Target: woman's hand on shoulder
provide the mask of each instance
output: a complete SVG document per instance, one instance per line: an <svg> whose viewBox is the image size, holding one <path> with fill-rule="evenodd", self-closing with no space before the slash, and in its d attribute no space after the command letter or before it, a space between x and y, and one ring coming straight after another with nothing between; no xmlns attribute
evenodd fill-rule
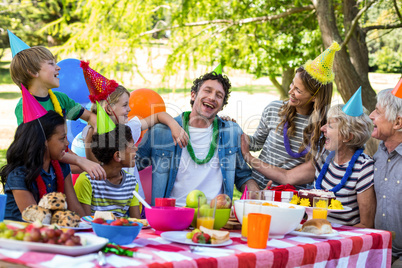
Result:
<svg viewBox="0 0 402 268"><path fill-rule="evenodd" d="M224 121L231 121L235 123L236 123L236 120L235 119L230 117L226 115L221 115L223 116L218 116Z"/></svg>

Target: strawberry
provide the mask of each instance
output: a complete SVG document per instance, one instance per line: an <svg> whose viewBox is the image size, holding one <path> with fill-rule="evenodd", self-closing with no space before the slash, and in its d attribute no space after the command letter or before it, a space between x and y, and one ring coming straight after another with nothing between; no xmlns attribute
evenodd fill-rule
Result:
<svg viewBox="0 0 402 268"><path fill-rule="evenodd" d="M192 240L195 243L207 244L210 243L210 235L207 234L202 232L198 232L194 234Z"/></svg>
<svg viewBox="0 0 402 268"><path fill-rule="evenodd" d="M123 224L120 220L116 220L112 222L109 224L112 226L123 226Z"/></svg>
<svg viewBox="0 0 402 268"><path fill-rule="evenodd" d="M91 222L101 224L105 223L105 220L102 218L96 218Z"/></svg>
<svg viewBox="0 0 402 268"><path fill-rule="evenodd" d="M119 218L119 219L123 224L124 225L130 225L130 224L127 218Z"/></svg>

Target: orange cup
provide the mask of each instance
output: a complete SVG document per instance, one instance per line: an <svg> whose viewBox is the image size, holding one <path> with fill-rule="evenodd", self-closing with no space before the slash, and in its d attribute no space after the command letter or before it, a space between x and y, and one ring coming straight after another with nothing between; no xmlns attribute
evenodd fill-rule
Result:
<svg viewBox="0 0 402 268"><path fill-rule="evenodd" d="M267 243L268 239L271 220L271 215L264 214L258 213L248 213L248 232L247 243L248 247L253 248L260 249L264 249L267 247Z"/></svg>

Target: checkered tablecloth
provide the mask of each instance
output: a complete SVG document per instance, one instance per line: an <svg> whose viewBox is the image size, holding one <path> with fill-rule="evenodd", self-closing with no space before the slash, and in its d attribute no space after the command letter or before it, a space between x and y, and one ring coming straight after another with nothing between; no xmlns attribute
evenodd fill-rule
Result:
<svg viewBox="0 0 402 268"><path fill-rule="evenodd" d="M128 247L148 256L152 255L152 260L119 256L112 254L107 254L106 259L109 267L205 267L209 268L220 267L356 267L391 267L391 236L390 232L372 229L361 229L343 226L335 229L341 235L325 239L287 235L282 239L269 239L266 249L262 250L251 249L241 240L239 231L230 232L233 244L222 248L231 250L233 252L224 252L217 250L202 252L191 252L189 246L168 241L155 234L152 229L142 230L139 236ZM32 267L97 267L96 253L75 257L47 253L33 252L24 252L0 248L0 260L8 262L23 264Z"/></svg>

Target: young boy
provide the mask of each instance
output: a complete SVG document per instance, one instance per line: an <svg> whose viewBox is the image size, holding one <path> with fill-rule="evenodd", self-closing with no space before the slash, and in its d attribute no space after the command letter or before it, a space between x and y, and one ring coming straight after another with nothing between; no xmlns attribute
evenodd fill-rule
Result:
<svg viewBox="0 0 402 268"><path fill-rule="evenodd" d="M93 134L91 147L92 151L95 156L102 164L107 176L106 180L91 180L86 172L82 172L78 178L74 187L78 199L87 215L92 215L97 211L111 211L117 217L122 217L128 214L131 218L140 218L139 204L137 199L133 196L133 190L138 191L138 183L136 177L129 173L125 172L122 168L135 166L135 157L137 149L133 139L130 127L122 124L114 125L104 110L98 105L98 115L102 113L103 117L107 117L108 123L104 124L100 123L101 119L98 117L98 133ZM105 132L100 124L104 126L111 125L112 130Z"/></svg>
<svg viewBox="0 0 402 268"><path fill-rule="evenodd" d="M25 86L28 90L46 110L54 110L66 119L75 120L80 118L88 122L95 127L96 124L96 115L87 110L63 93L59 92L53 93L51 89L59 87L59 80L58 75L60 68L55 62L54 56L47 48L39 46L31 48L9 31L10 45L13 56L10 67L10 73L14 82L21 88L21 84ZM98 164L69 153L65 155L62 161L69 164L75 164L84 170L88 171L95 178L103 178L105 174L103 170ZM16 106L15 113L18 125L23 122L22 101L22 97Z"/></svg>

